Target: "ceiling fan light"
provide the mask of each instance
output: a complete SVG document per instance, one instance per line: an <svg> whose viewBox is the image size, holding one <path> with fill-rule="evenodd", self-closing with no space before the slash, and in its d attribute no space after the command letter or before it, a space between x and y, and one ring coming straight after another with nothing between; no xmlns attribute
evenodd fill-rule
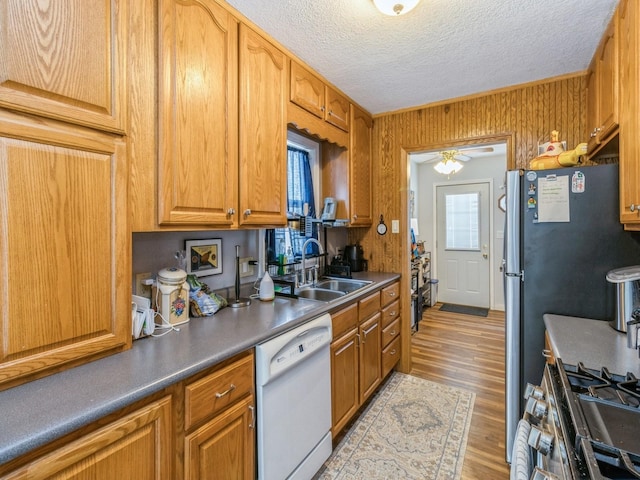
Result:
<svg viewBox="0 0 640 480"><path fill-rule="evenodd" d="M391 16L397 16L405 14L412 10L418 4L420 0L373 0L374 3L378 10L384 14Z"/></svg>
<svg viewBox="0 0 640 480"><path fill-rule="evenodd" d="M448 160L444 161L439 161L433 168L439 173L445 175L455 174L463 168L463 164L455 160Z"/></svg>

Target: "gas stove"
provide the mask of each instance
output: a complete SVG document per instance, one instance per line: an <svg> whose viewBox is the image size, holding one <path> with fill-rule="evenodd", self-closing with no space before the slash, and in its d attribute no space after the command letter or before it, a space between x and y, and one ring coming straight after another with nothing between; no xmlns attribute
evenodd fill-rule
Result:
<svg viewBox="0 0 640 480"><path fill-rule="evenodd" d="M575 460L575 478L610 479L631 479L640 478L640 384L633 374L612 374L605 366L598 371L585 368L581 362L574 366L565 365L557 359L554 376L561 393L561 417L566 430L567 450Z"/></svg>
<svg viewBox="0 0 640 480"><path fill-rule="evenodd" d="M612 374L606 367L599 370L587 369L581 362L574 365L564 365L560 359L556 359L555 364L546 364L541 386L528 385L525 393L526 403L525 412L518 426L512 454L512 477L539 480L581 480L640 479L640 381L632 374Z"/></svg>

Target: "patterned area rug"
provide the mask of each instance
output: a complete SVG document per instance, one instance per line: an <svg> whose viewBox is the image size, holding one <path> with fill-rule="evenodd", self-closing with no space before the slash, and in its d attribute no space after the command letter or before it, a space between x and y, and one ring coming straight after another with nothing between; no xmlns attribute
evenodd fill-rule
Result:
<svg viewBox="0 0 640 480"><path fill-rule="evenodd" d="M475 393L395 372L377 394L368 407L342 440L315 478L319 480L359 480L390 479L443 480L460 478L475 397Z"/></svg>

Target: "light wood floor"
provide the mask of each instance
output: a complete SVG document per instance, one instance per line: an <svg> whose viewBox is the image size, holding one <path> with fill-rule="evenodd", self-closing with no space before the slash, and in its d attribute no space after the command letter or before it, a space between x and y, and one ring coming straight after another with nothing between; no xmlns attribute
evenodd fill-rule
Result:
<svg viewBox="0 0 640 480"><path fill-rule="evenodd" d="M463 480L487 479L500 480L509 478L508 466L505 460L504 387L504 312L490 311L488 317L471 316L438 311L440 304L425 310L417 332L412 337L412 375L473 391L476 395L462 475Z"/></svg>

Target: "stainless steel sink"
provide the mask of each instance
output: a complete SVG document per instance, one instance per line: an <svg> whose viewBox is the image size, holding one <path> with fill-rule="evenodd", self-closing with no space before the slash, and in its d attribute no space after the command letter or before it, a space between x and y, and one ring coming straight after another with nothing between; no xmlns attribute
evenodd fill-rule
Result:
<svg viewBox="0 0 640 480"><path fill-rule="evenodd" d="M302 289L297 292L297 296L303 298L325 302L329 302L333 300L337 299L346 295L345 292L314 287L307 287Z"/></svg>
<svg viewBox="0 0 640 480"><path fill-rule="evenodd" d="M356 280L346 279L335 279L329 278L327 279L321 279L315 284L316 288L328 289L329 290L342 292L346 293L350 293L365 287L372 283L371 281Z"/></svg>

